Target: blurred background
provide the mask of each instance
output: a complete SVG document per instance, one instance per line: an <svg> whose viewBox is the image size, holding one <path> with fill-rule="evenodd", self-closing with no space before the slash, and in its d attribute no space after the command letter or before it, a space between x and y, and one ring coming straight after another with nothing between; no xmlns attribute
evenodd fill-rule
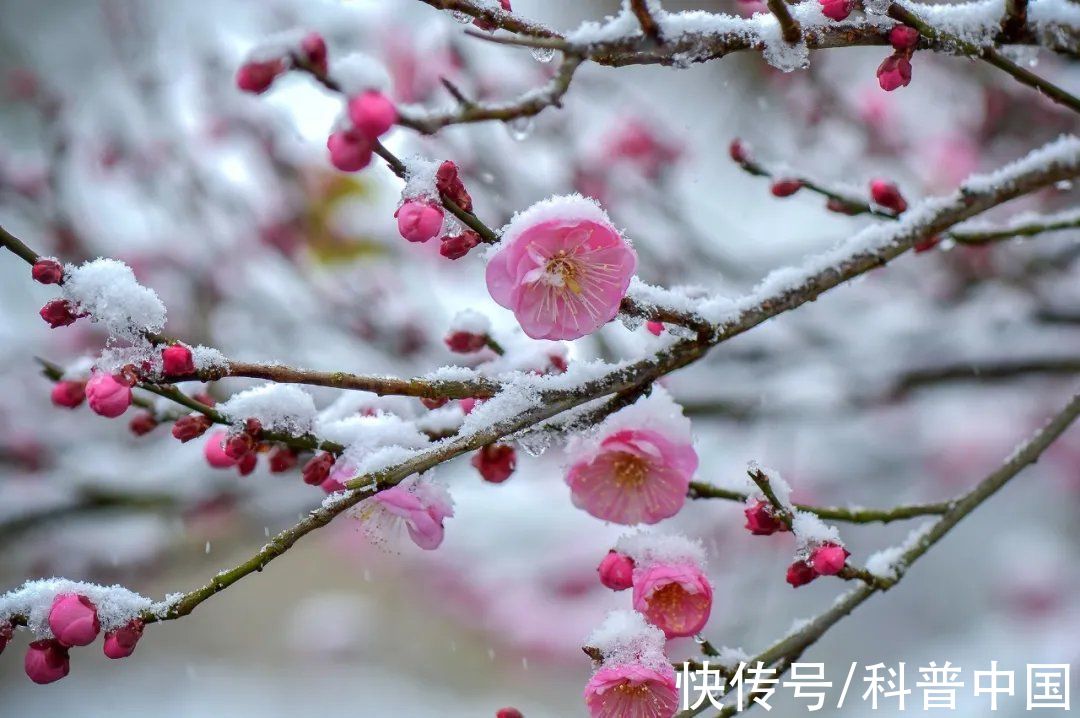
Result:
<svg viewBox="0 0 1080 718"><path fill-rule="evenodd" d="M303 76L285 76L259 98L236 91L232 76L247 51L272 33L303 27L325 35L333 59L360 51L386 66L397 102L437 108L453 102L438 79L448 77L470 97L507 100L547 81L558 61L465 36L462 23L417 2L9 0L0 5L0 223L41 251L73 262L106 255L124 259L169 307L168 332L238 359L408 377L461 361L441 341L455 312L470 307L490 316L498 341L543 352L486 293L480 253L449 263L431 246L404 243L392 219L402 185L381 163L349 176L328 165L324 142L342 103ZM93 649L76 653L67 680L37 687L22 675L22 633L0 659L0 715L296 716L340 710L363 716L485 716L513 704L530 717L584 715L581 692L590 672L582 641L611 608L629 608L630 598L599 586L594 567L622 532L572 507L556 445L538 456L520 455L517 473L503 485L485 484L464 457L439 469L457 504L441 549L424 553L407 541L379 550L345 516L181 620L152 627L129 660L112 662ZM532 121L451 128L430 139L398 128L386 142L399 155L456 160L485 222L494 227L545 196L577 191L597 197L636 245L644 281L739 296L770 270L829 247L871 221L826 211L823 198L804 192L783 200L727 158L728 142L742 137L760 160L864 194L871 178L895 180L909 201L949 191L971 172L992 169L1077 126L1075 118L1002 74L964 59L915 54L912 86L884 94L873 74L885 48L813 52L809 70L782 74L750 52L687 68L585 66L559 109ZM977 247L943 245L904 258L727 344L665 383L693 420L702 480L738 487L750 459L780 470L800 502L878 506L943 499L971 487L1073 392L1080 361L1080 229ZM138 438L120 421L53 407L34 357L69 365L100 352L105 337L86 322L51 332L36 315L52 292L30 281L25 264L0 254L0 587L50 575L128 586L152 598L190 589L241 561L323 498L294 473L238 475L208 468L198 442L180 445L165 427ZM949 661L965 670L957 715L984 716L988 699L971 697L971 674L995 661L1017 672L1017 697L1002 700L1000 716L1024 714L1025 663L1077 663L1080 433L1075 429L916 566L897 588L870 601L807 653L840 686L850 663L905 662L912 689L918 666ZM791 537L753 538L736 503L696 500L662 527L705 540L717 596L707 638L752 654L831 603L844 586L824 579L794 592L784 581ZM634 357L655 350L663 339L617 322L567 347L571 359ZM514 0L514 11L564 31L618 10L617 2ZM840 527L856 562L903 539L911 525ZM1076 207L1076 191L1063 185L1012 203L982 221ZM1080 85L1078 68L1043 52L1014 55L1067 88ZM702 8L748 15L760 5L724 0L663 4L670 11ZM420 415L420 402L358 397L354 408ZM853 698L821 715L889 715ZM205 389L221 399L250 384L228 379ZM336 391L315 389L320 407L335 401ZM676 657L694 652L687 640L670 648ZM787 690L773 702L794 713ZM916 689L907 712L922 707Z"/></svg>

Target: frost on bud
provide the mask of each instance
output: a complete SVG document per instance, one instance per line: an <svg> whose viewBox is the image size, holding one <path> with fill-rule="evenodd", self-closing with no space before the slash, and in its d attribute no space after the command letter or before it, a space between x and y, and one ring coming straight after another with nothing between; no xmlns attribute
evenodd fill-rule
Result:
<svg viewBox="0 0 1080 718"><path fill-rule="evenodd" d="M79 316L75 312L75 307L69 301L61 299L56 299L50 301L43 306L39 313L43 320L52 328L56 328L69 325L75 322Z"/></svg>
<svg viewBox="0 0 1080 718"><path fill-rule="evenodd" d="M162 350L162 365L164 375L168 377L189 376L196 372L192 353L189 348L181 344L174 344Z"/></svg>
<svg viewBox="0 0 1080 718"><path fill-rule="evenodd" d="M890 43L895 50L899 52L909 52L914 50L918 42L920 35L917 29L903 25L897 25L890 30L889 39Z"/></svg>
<svg viewBox="0 0 1080 718"><path fill-rule="evenodd" d="M307 461L302 469L302 477L304 482L310 485L322 485L328 478L331 470L335 463L335 459L334 455L327 452L323 452L316 455Z"/></svg>
<svg viewBox="0 0 1080 718"><path fill-rule="evenodd" d="M448 334L444 339L445 344L452 352L459 353L471 353L476 352L484 348L487 343L487 335L474 333L463 331L455 331Z"/></svg>
<svg viewBox="0 0 1080 718"><path fill-rule="evenodd" d="M598 566L598 572L601 583L606 587L615 591L625 590L633 586L633 577L634 561L628 556L611 549Z"/></svg>
<svg viewBox="0 0 1080 718"><path fill-rule="evenodd" d="M477 17L473 22L476 27L486 32L492 32L496 29L496 25ZM512 9L510 0L499 0L499 4L502 10L510 13ZM503 716L501 710L496 718L512 718L512 714L508 714L507 716ZM516 709L502 709L513 711ZM516 714L520 717L520 712Z"/></svg>
<svg viewBox="0 0 1080 718"><path fill-rule="evenodd" d="M773 182L770 188L771 193L777 197L787 197L794 194L803 187L802 181L798 179L780 179Z"/></svg>
<svg viewBox="0 0 1080 718"><path fill-rule="evenodd" d="M818 0L822 7L822 15L835 21L841 21L847 18L853 10L855 5L854 0Z"/></svg>
<svg viewBox="0 0 1080 718"><path fill-rule="evenodd" d="M516 452L513 446L505 444L490 444L483 447L475 453L471 460L471 464L476 468L484 480L491 483L501 483L507 480L515 470L516 464Z"/></svg>
<svg viewBox="0 0 1080 718"><path fill-rule="evenodd" d="M86 385L86 392L90 408L96 413L107 418L115 418L123 414L132 403L132 395L131 386L125 381L113 375L102 372L94 372Z"/></svg>
<svg viewBox="0 0 1080 718"><path fill-rule="evenodd" d="M328 70L328 58L327 47L324 38L317 32L309 32L302 40L300 44L300 49L306 62L320 75L325 75Z"/></svg>
<svg viewBox="0 0 1080 718"><path fill-rule="evenodd" d="M747 507L744 511L747 521L745 527L754 535L772 535L773 533L787 531L787 526L773 515L769 503L760 499L752 506Z"/></svg>
<svg viewBox="0 0 1080 718"><path fill-rule="evenodd" d="M805 561L800 560L791 564L787 570L786 580L791 586L796 588L809 583L816 579L818 575L812 566Z"/></svg>
<svg viewBox="0 0 1080 718"><path fill-rule="evenodd" d="M53 404L57 406L73 409L82 404L86 395L85 386L85 382L63 380L58 382L53 386L50 397Z"/></svg>
<svg viewBox="0 0 1080 718"><path fill-rule="evenodd" d="M429 410L433 410L441 407L448 403L449 399L445 398L435 398L421 397L420 400L423 405Z"/></svg>
<svg viewBox="0 0 1080 718"><path fill-rule="evenodd" d="M237 87L243 91L259 94L267 90L272 84L276 77L285 71L285 64L280 58L267 61L259 62L247 62L240 66L235 77Z"/></svg>
<svg viewBox="0 0 1080 718"><path fill-rule="evenodd" d="M118 659L128 657L133 653L138 642L142 636L144 625L141 619L135 619L122 627L106 633L103 648L104 654L111 659Z"/></svg>
<svg viewBox="0 0 1080 718"><path fill-rule="evenodd" d="M903 213L908 207L907 203L900 192L896 184L880 179L871 180L870 189L872 198L875 203L898 214Z"/></svg>
<svg viewBox="0 0 1080 718"><path fill-rule="evenodd" d="M877 77L881 88L886 91L892 91L901 87L905 87L910 83L912 71L909 59L903 54L895 53L884 60L877 69Z"/></svg>
<svg viewBox="0 0 1080 718"><path fill-rule="evenodd" d="M293 449L288 447L279 445L274 447L269 454L269 467L271 472L276 473L282 473L289 470L298 464L298 455Z"/></svg>
<svg viewBox="0 0 1080 718"><path fill-rule="evenodd" d="M152 413L148 411L141 411L134 416L129 423L129 430L137 436L142 436L147 434L157 427L158 422Z"/></svg>
<svg viewBox="0 0 1080 718"><path fill-rule="evenodd" d="M350 119L356 132L370 143L375 141L390 130L398 117L396 109L392 101L381 92L370 90L358 95L349 100L347 110Z"/></svg>
<svg viewBox="0 0 1080 718"><path fill-rule="evenodd" d="M364 169L372 160L372 144L355 131L341 130L331 134L327 141L331 164L338 169L345 172L354 172Z"/></svg>
<svg viewBox="0 0 1080 718"><path fill-rule="evenodd" d="M194 414L182 417L176 420L172 428L172 435L181 442L185 443L201 436L211 427L212 421L204 415L200 414Z"/></svg>
<svg viewBox="0 0 1080 718"><path fill-rule="evenodd" d="M480 244L480 237L474 230L465 230L462 234L444 237L440 246L440 254L448 259L454 260L459 259L467 255L470 250Z"/></svg>
<svg viewBox="0 0 1080 718"><path fill-rule="evenodd" d="M459 175L459 169L453 161L445 160L440 166L436 173L435 185L437 190L467 212L472 212L472 200Z"/></svg>
<svg viewBox="0 0 1080 718"><path fill-rule="evenodd" d="M228 438L227 432L223 430L219 430L210 434L204 446L204 456L211 467L224 469L236 465L237 459L229 455L226 450L225 443ZM176 434L176 430L174 425L174 437ZM196 418L194 417L183 417L186 418Z"/></svg>
<svg viewBox="0 0 1080 718"><path fill-rule="evenodd" d="M46 684L54 682L68 675L70 668L68 649L55 639L47 639L35 641L29 644L24 661L24 668L27 675L32 681L38 684Z"/></svg>
<svg viewBox="0 0 1080 718"><path fill-rule="evenodd" d="M63 268L61 264L54 259L48 258L40 258L32 265L32 278L36 281L43 284L57 284L61 282L63 278Z"/></svg>
<svg viewBox="0 0 1080 718"><path fill-rule="evenodd" d="M512 707L505 707L497 710L495 718L524 718L524 717L521 711ZM509 0L501 0L507 10L509 10Z"/></svg>
<svg viewBox="0 0 1080 718"><path fill-rule="evenodd" d="M86 596L74 594L66 594L55 597L48 616L49 627L58 642L67 647L88 645L95 639L100 631L100 625L95 605Z"/></svg>
<svg viewBox="0 0 1080 718"><path fill-rule="evenodd" d="M731 142L729 146L729 154L732 160L740 164L746 163L749 159L749 151L746 145L739 139L735 138Z"/></svg>
<svg viewBox="0 0 1080 718"><path fill-rule="evenodd" d="M442 227L444 215L443 209L429 202L418 200L408 200L399 207L394 216L397 220L399 232L403 238L411 242L425 242L438 235Z"/></svg>
<svg viewBox="0 0 1080 718"><path fill-rule="evenodd" d="M812 551L809 562L815 572L819 575L836 575L843 569L850 554L844 547L834 543L828 542L819 546Z"/></svg>

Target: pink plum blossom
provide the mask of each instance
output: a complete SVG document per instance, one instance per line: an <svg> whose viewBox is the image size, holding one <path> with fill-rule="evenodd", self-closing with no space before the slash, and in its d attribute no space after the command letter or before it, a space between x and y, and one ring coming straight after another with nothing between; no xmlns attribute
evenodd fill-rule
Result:
<svg viewBox="0 0 1080 718"><path fill-rule="evenodd" d="M348 104L348 114L357 133L369 142L373 142L390 130L397 119L397 111L392 101L379 91L366 91L352 98Z"/></svg>
<svg viewBox="0 0 1080 718"><path fill-rule="evenodd" d="M651 666L637 663L625 663L601 667L587 683L585 690L585 701L591 718L670 718L678 711L679 699L674 668L668 665Z"/></svg>
<svg viewBox="0 0 1080 718"><path fill-rule="evenodd" d="M488 290L496 302L513 311L525 334L535 339L572 340L591 334L615 317L637 265L637 255L608 221L576 217L571 213L564 218L546 219L533 223L528 220L529 211L513 222L502 247L488 264L486 275Z"/></svg>
<svg viewBox="0 0 1080 718"><path fill-rule="evenodd" d="M37 640L29 644L24 661L24 668L27 675L33 682L40 684L46 684L54 682L68 675L70 668L68 649L58 641L53 639Z"/></svg>
<svg viewBox="0 0 1080 718"><path fill-rule="evenodd" d="M816 547L811 553L809 562L818 575L836 575L845 567L847 557L851 555L844 547L835 543L828 542Z"/></svg>
<svg viewBox="0 0 1080 718"><path fill-rule="evenodd" d="M134 651L137 643L142 636L144 625L140 619L135 619L120 628L107 632L105 638L103 648L104 654L111 659L118 659L130 656Z"/></svg>
<svg viewBox="0 0 1080 718"><path fill-rule="evenodd" d="M370 537L379 542L403 524L407 528L409 535L416 545L425 550L434 550L442 543L444 532L443 522L445 518L453 516L452 500L443 486L429 482L414 481L408 484L400 484L379 492L359 505L358 514Z"/></svg>
<svg viewBox="0 0 1080 718"><path fill-rule="evenodd" d="M49 627L56 639L65 646L84 646L92 642L101 630L96 607L86 596L74 594L64 594L55 597L48 616Z"/></svg>
<svg viewBox="0 0 1080 718"><path fill-rule="evenodd" d="M132 389L125 380L104 372L94 372L86 384L86 393L90 407L95 413L108 418L114 418L123 414L132 403Z"/></svg>
<svg viewBox="0 0 1080 718"><path fill-rule="evenodd" d="M331 163L339 170L347 172L355 172L363 169L370 163L372 156L372 147L369 141L353 130L339 130L329 136L327 143Z"/></svg>
<svg viewBox="0 0 1080 718"><path fill-rule="evenodd" d="M697 454L690 443L676 443L658 431L647 429L622 429L604 438L594 456L571 465L567 478L574 504L600 519L626 525L641 523L652 524L675 515L684 505L689 484L698 463Z"/></svg>
<svg viewBox="0 0 1080 718"><path fill-rule="evenodd" d="M633 583L632 577L634 566L633 558L612 549L604 557L597 569L602 585L614 591L621 591L632 587Z"/></svg>
<svg viewBox="0 0 1080 718"><path fill-rule="evenodd" d="M661 629L668 638L696 635L707 623L711 611L713 594L711 585L699 566L686 562L657 562L635 572L633 582L633 607L646 617L649 622Z"/></svg>

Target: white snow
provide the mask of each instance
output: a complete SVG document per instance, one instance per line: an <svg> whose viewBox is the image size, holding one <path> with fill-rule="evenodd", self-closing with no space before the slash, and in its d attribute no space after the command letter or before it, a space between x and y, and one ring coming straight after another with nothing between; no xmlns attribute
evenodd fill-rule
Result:
<svg viewBox="0 0 1080 718"><path fill-rule="evenodd" d="M311 431L316 414L314 402L310 394L297 385L269 383L238 393L216 408L235 424L243 423L248 418L256 418L266 430L283 432L293 435L301 435Z"/></svg>
<svg viewBox="0 0 1080 718"><path fill-rule="evenodd" d="M576 194L553 196L532 205L523 211L517 212L501 230L502 241L489 247L484 258L489 259L502 248L510 245L525 231L538 224L549 221L590 221L615 228L607 214L595 200Z"/></svg>
<svg viewBox="0 0 1080 718"><path fill-rule="evenodd" d="M214 348L199 345L191 348L192 354L193 362L197 370L202 371L222 368L227 368L229 363L225 355L220 351Z"/></svg>
<svg viewBox="0 0 1080 718"><path fill-rule="evenodd" d="M490 321L484 314L472 309L465 309L457 313L453 318L448 331L452 333L463 332L476 335L486 335L490 333L491 329L491 325Z"/></svg>
<svg viewBox="0 0 1080 718"><path fill-rule="evenodd" d="M660 533L652 529L644 528L620 537L616 544L616 550L632 558L635 563L635 569L642 569L655 563L691 563L700 567L704 565L706 558L705 548L700 540L690 539L681 534Z"/></svg>
<svg viewBox="0 0 1080 718"><path fill-rule="evenodd" d="M592 631L586 639L585 645L595 648L603 655L603 665L617 665L631 663L641 663L655 668L667 662L664 652L665 638L661 630L647 623L639 612L628 610L609 611L602 624Z"/></svg>
<svg viewBox="0 0 1080 718"><path fill-rule="evenodd" d="M64 297L76 304L79 310L88 313L93 321L103 324L111 335L133 343L139 341L143 332L158 333L163 330L166 322L166 308L154 291L139 284L131 268L122 262L112 259L99 258L85 263L77 267L68 265L65 270L65 280L62 286Z"/></svg>
<svg viewBox="0 0 1080 718"><path fill-rule="evenodd" d="M338 82L346 96L352 96L368 90L386 91L390 86L390 78L383 64L373 57L359 53L353 53L339 59L332 60L330 67L330 75Z"/></svg>
<svg viewBox="0 0 1080 718"><path fill-rule="evenodd" d="M6 620L16 615L27 616L27 628L39 638L53 637L48 625L48 614L56 596L72 593L86 596L95 605L103 632L123 626L149 608L161 614L168 604L156 604L151 600L118 585L108 587L92 583L73 581L61 578L52 578L28 581L20 587L0 596L0 620Z"/></svg>
<svg viewBox="0 0 1080 718"><path fill-rule="evenodd" d="M827 525L815 515L806 512L796 511L792 522L792 530L795 535L799 549L804 549L809 546L829 542L843 545L840 537L839 530L834 526Z"/></svg>
<svg viewBox="0 0 1080 718"><path fill-rule="evenodd" d="M934 521L926 522L912 530L900 544L880 550L872 554L867 558L865 566L870 573L886 578L898 578L897 573L900 566L900 561L904 554L919 543L927 534L935 524Z"/></svg>

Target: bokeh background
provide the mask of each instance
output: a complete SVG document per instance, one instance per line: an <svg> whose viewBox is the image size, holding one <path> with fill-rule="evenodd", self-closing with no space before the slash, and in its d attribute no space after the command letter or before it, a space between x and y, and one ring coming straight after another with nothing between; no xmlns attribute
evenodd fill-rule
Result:
<svg viewBox="0 0 1080 718"><path fill-rule="evenodd" d="M358 50L387 65L398 101L441 108L451 102L438 78L449 77L473 98L509 98L546 81L556 62L468 37L456 19L415 2L9 0L0 3L0 222L43 252L76 261L103 255L124 259L167 303L170 333L217 347L232 357L369 373L420 374L459 360L440 341L456 311L470 307L490 315L500 342L527 345L511 316L488 299L479 257L453 262L399 239L393 218L401 183L378 163L354 176L332 170L323 145L341 102L302 77L286 76L264 97L241 95L231 78L246 51L272 33L300 27L324 33L333 59ZM464 458L439 470L457 504L441 549L427 554L406 541L378 550L345 516L182 620L152 627L131 659L111 662L94 650L78 651L68 679L40 688L22 675L22 636L0 658L0 715L106 716L492 715L498 706L515 705L531 718L584 715L580 692L590 672L582 640L611 608L629 608L629 596L602 589L594 566L622 532L571 507L559 446L522 458L506 485L483 484ZM808 192L781 201L727 158L728 142L743 137L762 160L862 192L873 176L897 180L909 201L949 190L971 172L993 168L1076 126L1075 119L1002 74L963 59L916 54L912 86L886 95L873 75L886 50L861 48L812 53L810 69L785 75L749 53L686 68L583 68L559 111L548 109L535 122L455 127L429 139L397 129L386 143L397 153L458 161L482 217L494 226L543 197L577 190L597 195L640 252L642 279L738 296L769 271L829 247L869 221L830 213ZM941 499L966 489L994 467L1072 391L1080 358L1079 230L977 248L944 246L905 258L727 344L666 383L694 421L701 480L737 487L750 459L780 470L803 502L876 506ZM198 444L179 445L164 428L138 439L119 421L52 407L35 356L66 364L99 353L104 337L84 323L51 332L35 314L51 293L30 281L24 264L0 254L0 587L49 575L125 585L152 597L189 589L244 558L322 498L293 473L239 477L207 468ZM984 716L987 700L970 696L971 672L996 660L1017 672L1017 697L1003 700L1000 716L1022 715L1025 663L1076 663L1080 433L1074 430L915 567L901 585L866 604L807 653L840 685L850 663L905 662L912 689L918 666L949 660L965 669L958 715ZM714 643L754 652L827 606L844 586L824 579L794 592L784 581L791 537L752 538L737 504L698 500L662 527L705 540L717 598L706 636ZM571 359L632 357L659 346L643 328L616 323L568 347ZM565 30L618 9L614 2L515 0L514 11ZM856 560L901 540L918 523L841 529ZM1063 185L1007 206L994 217L1075 207L1076 192ZM618 152L620 137L639 126L672 151L656 166ZM1067 87L1080 87L1076 66L1026 50L1016 56ZM909 372L950 365L973 368L963 376L911 386ZM979 365L1029 361L1045 368L994 379L976 373ZM665 8L753 12L756 5L665 2ZM879 715L856 697L822 715ZM419 406L369 399L356 406L417 413ZM229 379L210 389L221 399L248 384ZM322 407L337 393L315 390ZM922 708L916 689L907 712Z"/></svg>

